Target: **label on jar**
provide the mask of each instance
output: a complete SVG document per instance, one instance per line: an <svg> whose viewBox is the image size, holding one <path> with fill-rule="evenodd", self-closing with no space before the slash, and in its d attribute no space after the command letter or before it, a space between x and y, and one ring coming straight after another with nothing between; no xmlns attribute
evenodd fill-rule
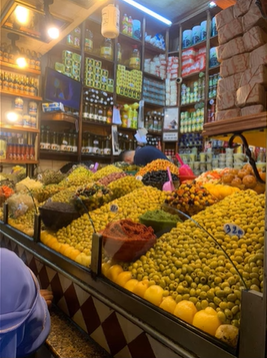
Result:
<svg viewBox="0 0 267 358"><path fill-rule="evenodd" d="M40 142L40 149L45 149L45 143L44 142Z"/></svg>
<svg viewBox="0 0 267 358"><path fill-rule="evenodd" d="M55 143L51 145L51 150L56 151L58 151L59 147L57 143L56 145Z"/></svg>
<svg viewBox="0 0 267 358"><path fill-rule="evenodd" d="M77 146L73 146L72 149L72 150L74 153L77 152L78 149Z"/></svg>
<svg viewBox="0 0 267 358"><path fill-rule="evenodd" d="M94 120L98 120L98 114L94 114L93 117Z"/></svg>
<svg viewBox="0 0 267 358"><path fill-rule="evenodd" d="M117 212L119 208L117 204L112 204L110 207L110 211L114 213L116 213Z"/></svg>
<svg viewBox="0 0 267 358"><path fill-rule="evenodd" d="M49 150L51 149L51 144L49 143L45 143L45 145L44 149Z"/></svg>
<svg viewBox="0 0 267 358"><path fill-rule="evenodd" d="M98 154L99 152L99 148L97 147L93 147L93 152L94 154Z"/></svg>
<svg viewBox="0 0 267 358"><path fill-rule="evenodd" d="M86 148L85 154L86 153L93 153L93 147L89 146L87 147Z"/></svg>
<svg viewBox="0 0 267 358"><path fill-rule="evenodd" d="M23 111L23 101L21 100L15 100L14 109L18 111Z"/></svg>
<svg viewBox="0 0 267 358"><path fill-rule="evenodd" d="M67 147L66 147L68 152L73 152L73 146L71 145L67 145Z"/></svg>
<svg viewBox="0 0 267 358"><path fill-rule="evenodd" d="M88 118L93 120L94 118L94 114L93 113L89 113L89 117Z"/></svg>
<svg viewBox="0 0 267 358"><path fill-rule="evenodd" d="M89 119L89 113L85 112L83 112L83 115L82 115L84 119Z"/></svg>
<svg viewBox="0 0 267 358"><path fill-rule="evenodd" d="M85 147L81 147L81 153L85 153L86 148Z"/></svg>
<svg viewBox="0 0 267 358"><path fill-rule="evenodd" d="M111 153L111 149L109 148L104 148L104 154L106 155L110 155Z"/></svg>
<svg viewBox="0 0 267 358"><path fill-rule="evenodd" d="M109 47L101 47L101 55L104 56L104 55L109 56L111 57L111 53L112 49Z"/></svg>

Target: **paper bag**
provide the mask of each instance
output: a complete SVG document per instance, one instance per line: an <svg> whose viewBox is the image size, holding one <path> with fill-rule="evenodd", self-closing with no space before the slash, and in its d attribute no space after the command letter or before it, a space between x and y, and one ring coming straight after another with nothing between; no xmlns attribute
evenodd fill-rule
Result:
<svg viewBox="0 0 267 358"><path fill-rule="evenodd" d="M220 76L224 78L232 75L237 73L244 72L248 67L249 69L250 59L250 54L248 53L244 53L235 56L229 59L225 60L222 61L220 67Z"/></svg>
<svg viewBox="0 0 267 358"><path fill-rule="evenodd" d="M228 109L223 111L219 111L215 113L215 121L222 120L231 119L229 118L239 117L241 113L241 112L240 108L234 108L232 109Z"/></svg>
<svg viewBox="0 0 267 358"><path fill-rule="evenodd" d="M254 0L251 4L251 5L248 12L244 15L242 19L243 25L243 31L246 32L255 26L259 26L267 30L267 20L265 19L264 18L261 11L259 7Z"/></svg>
<svg viewBox="0 0 267 358"><path fill-rule="evenodd" d="M250 105L252 106L247 106L241 109L241 116L253 115L259 113L263 112L265 111L265 107L262 105Z"/></svg>
<svg viewBox="0 0 267 358"><path fill-rule="evenodd" d="M248 84L252 85L253 87L256 83L261 84L266 88L267 88L267 67L263 65L261 65L258 67L250 68L243 73L242 72L242 76L240 80L239 87L242 87Z"/></svg>
<svg viewBox="0 0 267 358"><path fill-rule="evenodd" d="M240 36L228 42L227 43L216 47L217 57L218 61L221 62L221 61L232 57L239 54L246 52L245 49L244 44L243 37Z"/></svg>
<svg viewBox="0 0 267 358"><path fill-rule="evenodd" d="M223 92L221 93L217 92L217 97L216 106L218 111L222 111L227 109L234 108L236 103L236 91L226 91L228 92Z"/></svg>
<svg viewBox="0 0 267 358"><path fill-rule="evenodd" d="M217 90L220 93L231 91L235 90L235 91L239 88L240 84L241 76L242 78L242 73L238 73L231 76L224 78L223 78L218 81Z"/></svg>
<svg viewBox="0 0 267 358"><path fill-rule="evenodd" d="M234 6L231 6L221 11L215 16L216 26L218 31L226 24L230 22L234 19L234 14L233 12Z"/></svg>
<svg viewBox="0 0 267 358"><path fill-rule="evenodd" d="M259 84L255 84L252 86L249 84L239 88L236 92L236 103L238 107L243 107L250 104L260 104L264 106L266 105L266 94L265 90L263 86Z"/></svg>
<svg viewBox="0 0 267 358"><path fill-rule="evenodd" d="M237 19L234 19L230 22L224 25L218 32L218 41L220 45L225 43L238 36L243 35L243 31L242 22L240 18L235 18Z"/></svg>
<svg viewBox="0 0 267 358"><path fill-rule="evenodd" d="M243 40L245 51L246 52L250 52L259 47L267 43L267 34L263 29L258 26L256 26L252 28L247 32L243 35Z"/></svg>

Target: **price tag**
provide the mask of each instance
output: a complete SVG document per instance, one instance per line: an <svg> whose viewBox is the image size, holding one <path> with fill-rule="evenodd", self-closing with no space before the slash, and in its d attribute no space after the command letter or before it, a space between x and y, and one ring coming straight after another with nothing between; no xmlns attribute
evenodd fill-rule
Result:
<svg viewBox="0 0 267 358"><path fill-rule="evenodd" d="M225 233L229 235L230 236L235 236L242 237L244 234L244 230L243 230L238 226L234 224L226 224L225 223L224 228Z"/></svg>
<svg viewBox="0 0 267 358"><path fill-rule="evenodd" d="M110 211L114 213L116 213L117 212L119 208L118 209L118 205L114 204L113 203L110 207Z"/></svg>
<svg viewBox="0 0 267 358"><path fill-rule="evenodd" d="M142 177L143 178L141 175L137 175L139 176L136 176L136 180L142 181Z"/></svg>
<svg viewBox="0 0 267 358"><path fill-rule="evenodd" d="M37 176L37 180L40 181L42 181L43 177L42 179L42 174L38 174Z"/></svg>

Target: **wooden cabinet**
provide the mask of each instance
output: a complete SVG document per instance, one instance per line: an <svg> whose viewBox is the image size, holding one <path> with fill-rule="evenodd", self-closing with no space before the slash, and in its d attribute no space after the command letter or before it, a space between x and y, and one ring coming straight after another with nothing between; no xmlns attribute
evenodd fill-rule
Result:
<svg viewBox="0 0 267 358"><path fill-rule="evenodd" d="M40 95L40 89L41 71L29 68L23 69L11 63L0 61L1 72L1 83L0 87L1 105L1 120L0 124L1 138L5 140L6 144L6 158L1 158L1 164L11 165L16 164L26 165L28 169L28 173L33 170L33 165L38 163L39 149L39 115L40 103L42 99ZM11 119L10 113L14 113ZM14 116L16 116L16 121Z"/></svg>

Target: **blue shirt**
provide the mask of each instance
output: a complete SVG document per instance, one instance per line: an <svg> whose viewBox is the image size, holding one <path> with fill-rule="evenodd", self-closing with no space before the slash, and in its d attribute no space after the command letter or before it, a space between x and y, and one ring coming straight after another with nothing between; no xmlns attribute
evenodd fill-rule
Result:
<svg viewBox="0 0 267 358"><path fill-rule="evenodd" d="M135 153L134 160L134 164L140 166L144 166L153 161L157 159L163 159L168 160L168 159L160 150L153 146L143 146L145 147L138 148Z"/></svg>

